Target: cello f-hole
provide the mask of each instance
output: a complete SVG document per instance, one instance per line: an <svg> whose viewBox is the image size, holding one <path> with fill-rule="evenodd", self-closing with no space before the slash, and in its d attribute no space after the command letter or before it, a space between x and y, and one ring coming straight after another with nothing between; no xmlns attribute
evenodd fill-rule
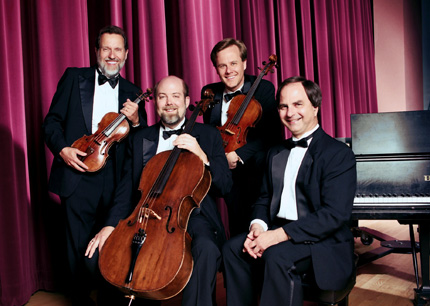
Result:
<svg viewBox="0 0 430 306"><path fill-rule="evenodd" d="M169 214L168 219L166 225L166 229L168 233L172 233L176 230L175 229L173 226L170 230L169 228L170 218L171 220L172 208L170 206L166 206L165 209L165 210L169 210Z"/></svg>

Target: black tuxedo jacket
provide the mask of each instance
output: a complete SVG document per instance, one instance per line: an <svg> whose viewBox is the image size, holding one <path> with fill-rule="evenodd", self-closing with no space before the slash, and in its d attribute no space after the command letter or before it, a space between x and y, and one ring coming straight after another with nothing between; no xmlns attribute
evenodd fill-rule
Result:
<svg viewBox="0 0 430 306"><path fill-rule="evenodd" d="M138 188L143 169L149 160L156 154L159 138L160 123L150 127L138 130L129 139L129 143L127 147L127 156L124 168L123 176L115 193L114 204L109 216L107 225L111 225L115 226L118 221L125 218L133 211L141 196L141 194ZM199 213L206 217L216 230L218 244L222 245L226 239L224 229L216 203L215 198L220 197L229 191L232 185L232 180L227 161L222 145L222 140L218 130L210 126L198 123L195 123L190 136L195 137L202 149L206 154L210 164L209 168L212 179L212 183L208 193L201 203L200 209L195 209L192 214Z"/></svg>
<svg viewBox="0 0 430 306"><path fill-rule="evenodd" d="M54 156L49 183L49 190L57 194L62 197L66 197L73 193L81 177L86 174L75 170L65 164L59 153L64 147L71 146L73 142L85 135L92 135L91 127L93 106L93 101L95 86L95 67L89 67L87 68L67 68L59 82L48 113L45 118L43 126L46 143ZM133 101L137 98L137 94L141 93L141 89L120 76L119 80L118 113L127 98ZM115 163L116 169L122 169L125 150L125 146L123 142L115 146ZM139 106L139 117L141 126L146 126L146 114L144 105ZM120 177L120 171L116 171L116 177L118 181Z"/></svg>
<svg viewBox="0 0 430 306"><path fill-rule="evenodd" d="M297 205L299 218L283 226L286 233L291 237L293 242L309 244L311 248L312 261L317 283L321 289L336 290L342 289L354 269L353 236L348 225L350 219L356 187L356 166L355 157L351 149L344 144L327 135L320 127L315 133L299 169L296 184ZM270 226L279 211L285 169L290 151L285 145L279 145L269 151L267 169L264 178L260 197L253 207L253 219L262 219Z"/></svg>
<svg viewBox="0 0 430 306"><path fill-rule="evenodd" d="M276 143L280 142L283 137L283 128L278 115L277 106L275 99L275 89L272 83L263 79L260 83L255 92L254 97L262 106L262 117L255 127L249 129L247 137L247 144L235 151L246 164L251 159L257 160L257 165L262 166L266 155L267 149ZM218 102L214 108L206 110L203 116L204 123L214 126L221 126L221 111L225 86L222 82L205 85L201 90L202 99L206 89L211 89L214 94L214 101ZM245 75L245 81L242 90L242 94L247 94L256 79L256 76Z"/></svg>

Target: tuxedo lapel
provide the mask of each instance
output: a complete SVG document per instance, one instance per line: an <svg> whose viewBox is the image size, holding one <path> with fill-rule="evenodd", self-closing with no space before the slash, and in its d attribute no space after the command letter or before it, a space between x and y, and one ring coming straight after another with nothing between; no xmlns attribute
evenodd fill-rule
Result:
<svg viewBox="0 0 430 306"><path fill-rule="evenodd" d="M223 93L224 89L221 90L216 92L214 97L214 101L220 101L220 102L215 104L211 111L210 122L208 122L212 125L217 126L221 126L221 110L223 102Z"/></svg>
<svg viewBox="0 0 430 306"><path fill-rule="evenodd" d="M314 158L319 150L319 146L318 142L322 135L322 131L320 127L314 134L313 138L305 155L303 159L297 176L296 185L296 194L297 206L299 218L306 216L310 209L314 209L314 207L309 207L313 205L312 201L308 202L309 195L303 194L307 190L306 186L309 186L311 178L312 173Z"/></svg>
<svg viewBox="0 0 430 306"><path fill-rule="evenodd" d="M284 149L275 155L272 160L271 169L271 175L273 190L273 195L270 210L270 214L272 221L274 217L275 217L279 210L282 192L284 184L284 175L288 158L291 150Z"/></svg>
<svg viewBox="0 0 430 306"><path fill-rule="evenodd" d="M85 124L89 134L92 134L92 121L93 105L93 101L95 85L95 69L89 69L85 73L79 76L79 85L81 102L82 110L85 122Z"/></svg>
<svg viewBox="0 0 430 306"><path fill-rule="evenodd" d="M123 106L123 103L125 103L128 97L129 98L131 99L131 101L135 101L138 97L138 95L135 95L134 99L132 98L134 93L133 89L129 86L125 79L120 76L119 77L119 83L118 102L118 113Z"/></svg>
<svg viewBox="0 0 430 306"><path fill-rule="evenodd" d="M147 163L156 153L158 145L159 139L159 131L160 125L159 123L149 128L147 128L147 133L143 135L141 145L139 149L139 150L143 153L137 156L142 156L143 168Z"/></svg>

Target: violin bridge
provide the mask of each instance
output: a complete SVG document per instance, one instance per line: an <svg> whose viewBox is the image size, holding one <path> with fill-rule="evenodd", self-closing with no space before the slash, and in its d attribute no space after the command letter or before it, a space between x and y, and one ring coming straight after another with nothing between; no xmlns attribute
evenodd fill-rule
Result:
<svg viewBox="0 0 430 306"><path fill-rule="evenodd" d="M228 129L225 129L225 132L231 135L232 135L236 134L232 131Z"/></svg>

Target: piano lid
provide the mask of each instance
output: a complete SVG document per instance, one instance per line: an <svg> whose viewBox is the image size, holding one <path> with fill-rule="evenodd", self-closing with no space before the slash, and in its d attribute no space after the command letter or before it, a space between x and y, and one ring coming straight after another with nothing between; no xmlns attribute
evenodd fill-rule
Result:
<svg viewBox="0 0 430 306"><path fill-rule="evenodd" d="M351 128L352 148L355 155L364 155L368 154L372 155L383 154L405 154L430 153L430 111L406 111L404 112L395 112L364 114L351 114Z"/></svg>

